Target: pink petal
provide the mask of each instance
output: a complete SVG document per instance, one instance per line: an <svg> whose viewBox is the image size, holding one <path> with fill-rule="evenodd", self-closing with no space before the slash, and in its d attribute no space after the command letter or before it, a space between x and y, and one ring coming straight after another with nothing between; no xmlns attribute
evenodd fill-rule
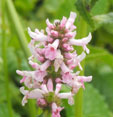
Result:
<svg viewBox="0 0 113 117"><path fill-rule="evenodd" d="M62 20L61 21L60 26L62 29L65 25L67 21L67 18L63 16Z"/></svg>
<svg viewBox="0 0 113 117"><path fill-rule="evenodd" d="M47 26L51 29L55 27L54 26L52 23L51 24L48 18L46 21Z"/></svg>
<svg viewBox="0 0 113 117"><path fill-rule="evenodd" d="M47 61L43 63L40 67L40 70L44 71L50 66L51 62L48 60Z"/></svg>
<svg viewBox="0 0 113 117"><path fill-rule="evenodd" d="M64 73L69 72L71 70L65 65L64 61L61 65L61 68Z"/></svg>
<svg viewBox="0 0 113 117"><path fill-rule="evenodd" d="M52 79L49 79L47 85L47 89L48 87L49 92L53 92L53 84Z"/></svg>
<svg viewBox="0 0 113 117"><path fill-rule="evenodd" d="M56 88L55 93L57 95L61 89L62 84L61 83L57 83L59 84L56 84Z"/></svg>

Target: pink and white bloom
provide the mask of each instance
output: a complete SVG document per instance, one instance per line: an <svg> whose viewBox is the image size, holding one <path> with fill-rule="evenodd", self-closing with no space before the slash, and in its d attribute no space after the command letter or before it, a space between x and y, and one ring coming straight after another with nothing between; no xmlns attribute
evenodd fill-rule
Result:
<svg viewBox="0 0 113 117"><path fill-rule="evenodd" d="M77 56L76 51L72 53L72 58L68 60L67 59L67 63L70 69L73 69L77 66L79 66L80 70L82 70L82 67L80 63L86 56L86 55L83 51L81 55Z"/></svg>
<svg viewBox="0 0 113 117"><path fill-rule="evenodd" d="M72 26L74 22L76 17L76 13L72 12L71 11L70 16L66 23L66 29L72 28L70 27Z"/></svg>
<svg viewBox="0 0 113 117"><path fill-rule="evenodd" d="M23 77L20 81L20 83L24 83L25 87L21 87L20 90L24 97L22 101L23 106L27 103L28 99L34 99L37 101L37 105L41 107L43 109L50 109L51 107L52 117L60 117L60 113L63 108L64 107L60 107L60 103L62 99L67 99L69 104L71 105L75 103L74 102L73 96L78 92L80 88L85 88L84 82L89 82L92 80L92 76L79 76L79 72L78 70L75 74L73 70L73 69L79 66L80 70L82 70L83 69L80 63L86 57L86 53L90 54L89 53L89 48L88 50L87 45L91 40L91 34L90 32L88 36L81 39L75 39L76 33L76 27L74 24L74 22L76 18L76 13L72 12L71 11L69 18L63 17L61 21L57 19L52 24L47 18L46 22L47 26L45 31L47 32L45 33L44 34L44 30L39 31L38 29L35 29L35 32L32 32L30 28L28 28L28 32L32 40L30 41L29 46L32 56L31 55L28 59L29 63L33 69L32 71L23 71L17 70L16 72ZM74 50L74 46L82 46L83 50L83 52L79 55L78 55L76 50ZM69 87L70 91L68 92L62 92L62 85L65 85ZM28 90L25 90L26 86Z"/></svg>
<svg viewBox="0 0 113 117"><path fill-rule="evenodd" d="M28 32L30 36L33 40L40 41L47 41L47 36L45 35L41 32L40 33L38 29L37 28L36 32L32 32L30 28L28 28Z"/></svg>
<svg viewBox="0 0 113 117"><path fill-rule="evenodd" d="M58 71L60 67L63 62L63 58L64 59L62 55L61 56L61 51L59 50L57 50L56 59L55 58L54 64L55 72L57 72Z"/></svg>
<svg viewBox="0 0 113 117"><path fill-rule="evenodd" d="M82 46L85 52L86 51L89 55L89 50L86 45L90 42L92 37L90 32L89 35L87 37L80 39L70 39L69 43L72 45Z"/></svg>
<svg viewBox="0 0 113 117"><path fill-rule="evenodd" d="M56 104L56 103L53 102L52 105L52 117L61 117L60 114L60 113L63 108L62 107L58 107Z"/></svg>
<svg viewBox="0 0 113 117"><path fill-rule="evenodd" d="M38 99L43 97L43 93L45 93L43 91L39 89L35 89L31 91L26 90L25 91L23 86L22 88L21 86L20 91L24 96L23 101L22 99L22 103L23 107L27 102L27 99Z"/></svg>
<svg viewBox="0 0 113 117"><path fill-rule="evenodd" d="M50 60L54 60L56 58L57 52L57 48L59 44L59 40L58 39L56 40L51 44L48 44L47 48L46 46L45 49L45 58L49 59Z"/></svg>

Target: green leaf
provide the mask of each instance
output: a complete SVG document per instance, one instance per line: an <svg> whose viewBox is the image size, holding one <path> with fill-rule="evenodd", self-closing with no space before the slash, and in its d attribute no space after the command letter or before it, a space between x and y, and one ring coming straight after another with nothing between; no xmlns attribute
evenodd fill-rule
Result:
<svg viewBox="0 0 113 117"><path fill-rule="evenodd" d="M103 14L107 12L109 7L109 2L108 1L110 0L98 0L95 4L93 8L91 10L92 15L94 15Z"/></svg>
<svg viewBox="0 0 113 117"><path fill-rule="evenodd" d="M19 94L20 95L19 89L12 83L10 83L10 89L9 87L10 92L10 96L14 103L14 101L21 101L19 100L20 98ZM0 89L2 89L0 92L0 103L4 101L6 101L6 92L4 86L5 88L5 84L4 81L0 80ZM15 100L12 99L15 97Z"/></svg>
<svg viewBox="0 0 113 117"><path fill-rule="evenodd" d="M47 11L53 13L51 12L56 12L60 7L63 2L63 0L57 1L59 0L45 0L44 3L44 7L45 7Z"/></svg>
<svg viewBox="0 0 113 117"><path fill-rule="evenodd" d="M99 24L113 24L113 12L110 13L101 15L97 15L93 17L94 21Z"/></svg>
<svg viewBox="0 0 113 117"><path fill-rule="evenodd" d="M95 87L99 90L102 95L104 95L105 99L109 106L109 107L113 113L113 92L112 94L113 90L113 55L109 53L105 50L104 49L94 48L93 47L89 49L93 52L94 52L94 55L90 54L88 58L86 58L86 65L85 74L88 75L92 74L93 78L93 81L92 82L94 86Z"/></svg>
<svg viewBox="0 0 113 117"><path fill-rule="evenodd" d="M79 13L89 25L93 28L94 28L94 24L89 10L88 8L88 4L87 0L77 0L76 4L75 4L77 9Z"/></svg>
<svg viewBox="0 0 113 117"><path fill-rule="evenodd" d="M86 63L91 63L89 62L95 61L99 63L103 63L108 65L112 67L113 69L113 55L111 54L106 50L101 48L90 46L89 45L90 53L91 54L87 55L86 59Z"/></svg>
<svg viewBox="0 0 113 117"><path fill-rule="evenodd" d="M86 88L86 90L84 92L84 108L83 106L84 112L83 110L84 114L84 117L111 117L111 112L109 110L108 105L107 105L103 96L99 94L98 90L97 90L93 87L91 85L87 85Z"/></svg>
<svg viewBox="0 0 113 117"><path fill-rule="evenodd" d="M57 11L55 15L54 13L54 17L55 19L58 18L62 18L62 16L64 16L68 17L70 13L70 11L74 11L72 12L76 11L75 5L74 5L76 1L77 0L63 0L63 1L60 7Z"/></svg>
<svg viewBox="0 0 113 117"><path fill-rule="evenodd" d="M21 14L26 15L26 13L27 13L33 9L34 8L37 1L38 0L23 0L25 1L21 0L15 0L14 2L17 9L20 13Z"/></svg>
<svg viewBox="0 0 113 117"><path fill-rule="evenodd" d="M100 95L98 91L93 87L91 86L93 85L87 85L85 90L84 93L84 99L83 103L84 101L83 108L83 117L111 117L111 113L108 108L107 104L106 104L104 99L102 95ZM65 108L64 111L65 114L66 112L66 117L74 117L75 110L75 106L74 105L72 106L69 105L66 100L65 100L63 104Z"/></svg>
<svg viewBox="0 0 113 117"><path fill-rule="evenodd" d="M108 32L113 35L113 29L112 31L113 27L113 23L111 24L112 23L107 23L109 24L104 25L104 29Z"/></svg>
<svg viewBox="0 0 113 117"><path fill-rule="evenodd" d="M104 29L101 28L96 31L94 40L93 40L96 45L96 46L101 47L106 47L111 53L113 49L113 47L112 49L113 41L113 35L109 33ZM110 29L109 28L109 30L110 30Z"/></svg>
<svg viewBox="0 0 113 117"><path fill-rule="evenodd" d="M9 114L7 113L9 113L8 110L8 109L5 103L1 103L3 104L0 104L0 117L9 117ZM20 117L20 115L14 112L12 113L14 113L14 117Z"/></svg>

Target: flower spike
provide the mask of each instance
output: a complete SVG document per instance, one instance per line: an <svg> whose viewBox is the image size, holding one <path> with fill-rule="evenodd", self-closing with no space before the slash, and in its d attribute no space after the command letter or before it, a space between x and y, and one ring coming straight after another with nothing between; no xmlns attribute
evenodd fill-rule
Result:
<svg viewBox="0 0 113 117"><path fill-rule="evenodd" d="M90 54L89 53L89 49L87 48L87 44L90 42L92 37L90 32L88 36L81 39L74 39L76 35L76 27L74 24L74 22L76 18L76 13L72 12L71 11L69 18L63 17L61 21L59 20L55 20L53 24L47 18L46 22L47 26L45 32L46 30L46 34L44 34L44 30L39 31L38 29L35 29L35 32L32 32L30 28L28 28L28 33L31 38L31 40L29 44L29 49L31 50L32 56L28 58L29 63L33 69L32 71L23 71L17 70L16 73L23 77L20 81L20 83L24 83L25 86L20 88L20 92L24 95L22 102L23 107L28 101L28 99L34 99L38 102L36 103L40 108L45 109L51 109L52 117L61 117L60 113L64 107L61 107L61 102L63 99L67 99L69 105L73 105L74 101L73 96L78 92L80 88L84 88L85 90L85 82L89 82L92 80L92 76L81 76L79 75L80 71L74 72L73 69L74 69L78 66L81 70L83 69L80 63L86 57L86 53ZM75 51L73 46L82 46L82 47L84 51L83 51L79 56L77 51L76 50ZM69 92L65 92L61 91L63 85L64 85L68 86L70 90Z"/></svg>

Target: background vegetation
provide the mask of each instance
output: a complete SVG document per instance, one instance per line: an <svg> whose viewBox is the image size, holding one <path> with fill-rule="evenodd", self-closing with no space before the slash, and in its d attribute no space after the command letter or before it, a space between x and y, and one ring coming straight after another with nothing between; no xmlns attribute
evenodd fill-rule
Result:
<svg viewBox="0 0 113 117"><path fill-rule="evenodd" d="M27 63L27 57L30 55L27 43L30 41L27 31L28 25L33 30L36 28L45 29L46 25L45 21L48 17L51 22L55 19L60 19L64 16L68 17L71 11L77 12L78 16L75 23L77 27L78 34L80 30L87 32L91 31L93 38L89 46L90 54L86 56L85 63L85 68L84 75L93 75L93 81L86 85L86 89L83 95L83 117L113 117L113 0L12 0L0 0L0 117L37 117L35 116L41 117L43 112L40 108L36 106L34 101L29 101L29 103L24 107L21 106L21 101L23 97L19 91L19 87L22 85L19 82L21 77L16 74L16 69L25 70L29 70L30 68ZM75 117L75 105L71 106L68 105L66 100L62 103L65 105L65 109L61 113L62 117ZM80 23L81 19L85 22L87 26L87 31L82 29L85 27ZM61 90L67 90L65 87Z"/></svg>

